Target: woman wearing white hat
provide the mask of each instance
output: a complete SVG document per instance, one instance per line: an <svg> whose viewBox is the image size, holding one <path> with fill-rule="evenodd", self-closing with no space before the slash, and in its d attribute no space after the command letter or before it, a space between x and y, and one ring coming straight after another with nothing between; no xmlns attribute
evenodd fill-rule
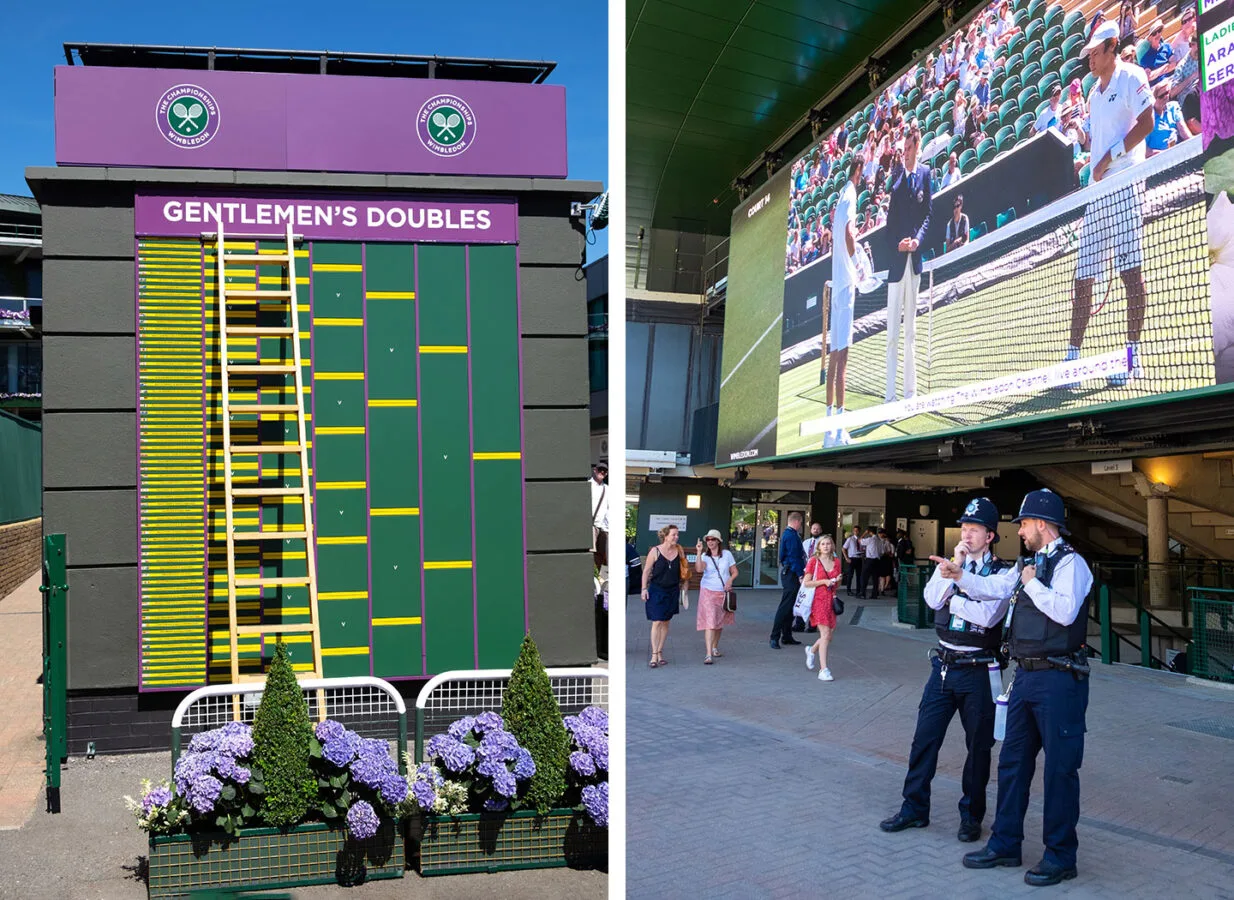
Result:
<svg viewBox="0 0 1234 900"><path fill-rule="evenodd" d="M715 658L721 657L718 647L723 627L734 624L734 612L724 610L725 592L731 589L738 572L735 560L730 551L724 548L720 532L713 528L697 543L696 570L702 575L697 610L697 630L704 632L706 649L704 664L711 665Z"/></svg>

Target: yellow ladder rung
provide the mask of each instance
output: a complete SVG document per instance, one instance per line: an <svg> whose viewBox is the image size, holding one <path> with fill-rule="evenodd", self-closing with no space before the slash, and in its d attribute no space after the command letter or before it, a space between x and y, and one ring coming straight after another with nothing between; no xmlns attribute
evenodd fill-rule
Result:
<svg viewBox="0 0 1234 900"><path fill-rule="evenodd" d="M295 332L293 328L287 327L265 326L228 326L226 330L228 335L247 336L264 336L268 337L285 336L290 336Z"/></svg>
<svg viewBox="0 0 1234 900"><path fill-rule="evenodd" d="M295 372L294 364L279 363L275 364L232 364L228 363L227 367L228 373L241 374L291 374Z"/></svg>
<svg viewBox="0 0 1234 900"><path fill-rule="evenodd" d="M287 454L300 453L301 447L297 444L263 444L249 445L232 445L229 449L232 454L263 454L268 453Z"/></svg>
<svg viewBox="0 0 1234 900"><path fill-rule="evenodd" d="M307 532L302 530L293 531L279 530L237 531L233 530L231 533L234 539L251 540L284 539L307 539Z"/></svg>
<svg viewBox="0 0 1234 900"><path fill-rule="evenodd" d="M234 581L237 587L284 585L291 585L306 586L309 581L308 576L290 577L276 577L272 578L260 577L245 577L237 576Z"/></svg>
<svg viewBox="0 0 1234 900"><path fill-rule="evenodd" d="M316 625L312 623L302 624L284 624L249 626L236 626L237 635L252 635L290 633L311 633L315 631Z"/></svg>
<svg viewBox="0 0 1234 900"><path fill-rule="evenodd" d="M229 407L230 413L250 413L263 414L267 413L276 414L293 414L299 411L298 405L290 404L234 404Z"/></svg>
<svg viewBox="0 0 1234 900"><path fill-rule="evenodd" d="M237 289L231 290L225 289L226 300L250 299L263 300L276 300L285 301L290 299L292 291L279 289Z"/></svg>
<svg viewBox="0 0 1234 900"><path fill-rule="evenodd" d="M286 253L279 254L263 254L259 255L245 254L227 254L223 256L226 263L238 262L245 263L274 263L287 264L290 260Z"/></svg>

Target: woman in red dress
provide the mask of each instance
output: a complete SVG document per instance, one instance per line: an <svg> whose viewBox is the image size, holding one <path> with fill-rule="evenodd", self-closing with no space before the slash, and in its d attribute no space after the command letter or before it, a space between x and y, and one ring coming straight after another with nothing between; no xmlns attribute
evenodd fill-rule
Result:
<svg viewBox="0 0 1234 900"><path fill-rule="evenodd" d="M827 663L827 649L837 622L833 606L836 586L841 581L841 564L835 553L834 539L829 535L823 535L816 543L813 556L807 563L802 587L815 587L809 625L818 627L818 640L805 648L807 669L815 669L816 655L820 671L818 678L822 681L834 680Z"/></svg>

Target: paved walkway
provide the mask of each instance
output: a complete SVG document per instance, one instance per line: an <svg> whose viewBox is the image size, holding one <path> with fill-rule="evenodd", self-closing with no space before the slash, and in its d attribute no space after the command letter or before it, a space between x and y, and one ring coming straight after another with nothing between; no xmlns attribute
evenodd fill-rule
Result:
<svg viewBox="0 0 1234 900"><path fill-rule="evenodd" d="M42 688L38 681L42 668L42 645L41 576L35 575L0 601L0 830L17 829L29 818L41 801L44 782L44 746L42 738Z"/></svg>
<svg viewBox="0 0 1234 900"><path fill-rule="evenodd" d="M742 591L737 624L724 632L722 660L706 668L693 608L674 619L664 668L647 668L648 625L636 596L629 604L627 651L628 808L627 881L629 898L980 897L1033 894L1020 869L969 871L959 864L964 852L982 845L960 845L955 836L964 752L962 728L954 720L940 758L930 828L888 835L876 823L897 809L933 634L894 626L894 604L850 600L829 663L837 681L822 684L805 666L800 646L771 651L766 641L779 592ZM1234 691L1189 684L1182 676L1100 664L1094 667L1083 770L1078 879L1051 890L1076 897L1234 896ZM1025 867L1041 858L1040 773L1026 822ZM996 784L990 783L987 827L992 819Z"/></svg>

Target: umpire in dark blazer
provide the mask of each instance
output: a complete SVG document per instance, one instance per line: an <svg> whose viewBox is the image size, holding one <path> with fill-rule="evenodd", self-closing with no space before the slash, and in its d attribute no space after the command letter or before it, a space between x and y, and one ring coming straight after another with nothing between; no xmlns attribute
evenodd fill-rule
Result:
<svg viewBox="0 0 1234 900"><path fill-rule="evenodd" d="M903 393L905 400L916 395L914 347L918 287L922 270L921 247L928 229L932 208L932 176L929 167L918 161L921 135L915 119L906 126L902 161L895 162L888 182L890 195L885 234L897 251L889 266L887 321L887 363L885 401L896 401L896 376L900 325L903 317L905 335Z"/></svg>

